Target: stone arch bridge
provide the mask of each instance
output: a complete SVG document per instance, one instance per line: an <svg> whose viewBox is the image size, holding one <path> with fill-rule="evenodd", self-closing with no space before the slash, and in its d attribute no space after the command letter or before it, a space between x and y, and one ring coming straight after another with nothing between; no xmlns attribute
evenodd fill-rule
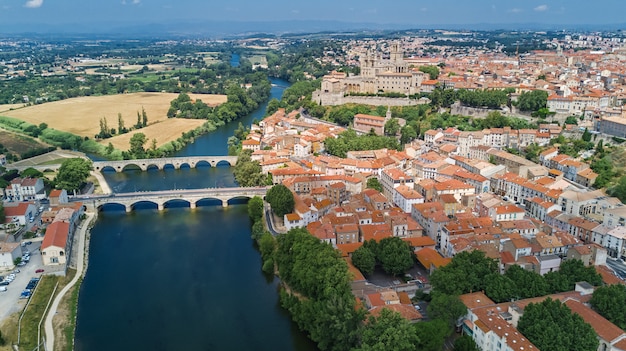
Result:
<svg viewBox="0 0 626 351"><path fill-rule="evenodd" d="M100 210L105 204L116 204L124 206L127 212L131 212L138 203L151 203L156 205L159 210L163 210L167 208L170 203L182 201L188 203L190 208L196 208L198 202L202 200L213 199L221 200L223 207L227 207L230 200L238 198L251 198L255 196L264 197L269 187L237 187L235 188L222 188L188 189L125 193L112 194L108 195L84 195L71 198L72 202L83 202L84 206L89 210L94 211Z"/></svg>
<svg viewBox="0 0 626 351"><path fill-rule="evenodd" d="M160 170L169 165L174 167L175 169L179 169L183 166L189 166L190 168L194 168L199 165L210 165L211 167L215 167L219 164L227 164L232 167L236 164L238 157L236 156L199 156L195 157L173 157L165 158L143 159L112 161L99 161L93 162L93 170L100 172L106 169L112 169L118 172L122 172L127 166L135 166L144 171L154 167Z"/></svg>

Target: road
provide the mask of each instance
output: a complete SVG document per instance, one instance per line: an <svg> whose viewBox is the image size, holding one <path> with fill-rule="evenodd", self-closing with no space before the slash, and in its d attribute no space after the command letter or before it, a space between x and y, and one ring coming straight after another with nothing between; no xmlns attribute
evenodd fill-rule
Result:
<svg viewBox="0 0 626 351"><path fill-rule="evenodd" d="M623 280L626 280L626 264L618 260L614 260L610 258L609 257L606 261L607 266L609 266L617 275L617 276Z"/></svg>
<svg viewBox="0 0 626 351"><path fill-rule="evenodd" d="M170 190L148 191L124 193L117 193L105 195L95 195L91 194L87 195L80 195L71 197L70 201L79 201L116 198L121 199L145 196L160 196L183 195L217 195L215 196L241 193L262 194L270 188L268 187L229 187L227 188L214 188L192 189L176 189Z"/></svg>
<svg viewBox="0 0 626 351"><path fill-rule="evenodd" d="M42 259L39 250L41 244L41 240L32 239L32 244L21 248L24 253L26 249L30 251L31 258L29 263L22 267L15 267L21 271L16 274L15 280L8 285L6 292L0 292L0 322L12 314L22 310L27 300L19 298L22 290L25 289L31 278L38 277L42 274L35 273L36 270L42 268ZM7 276L10 272L0 272L0 276Z"/></svg>
<svg viewBox="0 0 626 351"><path fill-rule="evenodd" d="M77 233L79 236L79 244L77 260L77 270L75 275L71 281L61 290L54 300L46 317L45 322L46 350L54 351L54 344L55 336L54 338L53 320L59 305L64 296L79 280L83 276L86 238L86 232L90 223L94 217L94 213L87 213L87 218L82 223Z"/></svg>

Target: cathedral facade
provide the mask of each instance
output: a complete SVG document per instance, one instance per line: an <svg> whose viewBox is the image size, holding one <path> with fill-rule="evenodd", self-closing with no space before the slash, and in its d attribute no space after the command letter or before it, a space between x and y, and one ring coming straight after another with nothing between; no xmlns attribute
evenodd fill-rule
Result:
<svg viewBox="0 0 626 351"><path fill-rule="evenodd" d="M360 70L361 74L357 76L348 76L344 73L338 72L334 72L323 77L321 88L321 93L350 95L354 93L361 94L392 93L398 93L411 95L419 92L422 81L427 80L428 75L416 69L411 69L407 63L403 58L403 53L398 43L393 43L390 48L389 59L383 58L381 54L369 51L360 57Z"/></svg>

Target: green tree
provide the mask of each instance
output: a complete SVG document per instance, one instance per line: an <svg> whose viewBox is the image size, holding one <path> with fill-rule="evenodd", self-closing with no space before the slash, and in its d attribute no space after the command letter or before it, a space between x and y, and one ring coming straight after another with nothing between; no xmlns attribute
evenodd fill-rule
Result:
<svg viewBox="0 0 626 351"><path fill-rule="evenodd" d="M480 291L485 289L485 278L490 274L498 272L498 265L496 261L490 258L486 257L484 252L477 250L469 252L465 251L456 255L449 264L436 270L431 277L431 284L436 291L451 295L458 295L468 293L471 291Z"/></svg>
<svg viewBox="0 0 626 351"><path fill-rule="evenodd" d="M472 338L472 337L466 334L464 334L454 341L453 351L480 351L480 349L476 344Z"/></svg>
<svg viewBox="0 0 626 351"><path fill-rule="evenodd" d="M429 74L429 78L432 80L436 80L438 77L440 72L437 66L432 66L428 65L430 66L421 66L417 69L420 71Z"/></svg>
<svg viewBox="0 0 626 351"><path fill-rule="evenodd" d="M621 176L623 177L620 177L615 186L611 187L607 191L610 195L619 198L622 203L626 203L626 176ZM598 181L596 178L596 183L597 185Z"/></svg>
<svg viewBox="0 0 626 351"><path fill-rule="evenodd" d="M457 295L448 295L434 290L431 294L431 301L427 308L427 312L430 318L444 321L448 326L449 331L452 331L459 318L463 316L467 313L467 308L461 301Z"/></svg>
<svg viewBox="0 0 626 351"><path fill-rule="evenodd" d="M401 144L405 144L408 143L417 138L418 135L416 130L411 125L407 125L403 127L402 127L400 133L401 131Z"/></svg>
<svg viewBox="0 0 626 351"><path fill-rule="evenodd" d="M382 309L379 317L370 317L368 322L363 331L361 337L361 345L354 350L361 351L386 351L392 349L398 351L412 351L416 350L416 346L420 341L416 332L409 322L397 313L388 309Z"/></svg>
<svg viewBox="0 0 626 351"><path fill-rule="evenodd" d="M141 112L142 118L142 124L141 122L142 127L143 127L147 126L148 122L148 117L146 112L143 106L142 107L142 114Z"/></svg>
<svg viewBox="0 0 626 351"><path fill-rule="evenodd" d="M404 241L398 237L389 237L381 240L378 244L377 258L385 272L398 276L402 274L407 270L413 266L413 254L411 249L407 242Z"/></svg>
<svg viewBox="0 0 626 351"><path fill-rule="evenodd" d="M125 127L124 121L121 113L118 113L118 132L119 134L123 134L127 132L126 128Z"/></svg>
<svg viewBox="0 0 626 351"><path fill-rule="evenodd" d="M626 331L626 286L619 284L598 287L594 292L590 303L596 311L608 320L622 329Z"/></svg>
<svg viewBox="0 0 626 351"><path fill-rule="evenodd" d="M92 161L81 158L71 158L63 161L58 171L55 181L55 185L57 189L66 189L68 192L80 189L81 185L85 183L92 169Z"/></svg>
<svg viewBox="0 0 626 351"><path fill-rule="evenodd" d="M517 103L517 107L522 111L531 111L529 112L537 111L541 109L546 107L548 94L547 92L540 90L534 90L530 92L522 92L519 97Z"/></svg>
<svg viewBox="0 0 626 351"><path fill-rule="evenodd" d="M417 323L413 324L419 338L419 342L416 349L422 351L439 351L444 349L444 344L445 340L450 334L450 329L444 320L436 319L431 321Z"/></svg>
<svg viewBox="0 0 626 351"><path fill-rule="evenodd" d="M602 283L602 279L593 266L585 267L583 262L581 260L573 259L569 259L562 262L560 266L559 271L546 273L544 277L550 286L550 290L553 292L562 292L574 290L576 282L585 281L593 285L597 286Z"/></svg>
<svg viewBox="0 0 626 351"><path fill-rule="evenodd" d="M293 212L295 204L293 194L290 189L285 186L281 184L277 184L272 187L266 194L266 200L270 205L274 213L282 218L286 214Z"/></svg>
<svg viewBox="0 0 626 351"><path fill-rule="evenodd" d="M526 270L517 265L513 265L506 271L505 276L515 283L516 288L515 293L515 298L522 299L543 296L549 293L550 289L548 284L544 278L539 274L533 271Z"/></svg>
<svg viewBox="0 0 626 351"><path fill-rule="evenodd" d="M493 273L485 276L485 294L492 300L497 303L508 301L515 296L516 289L516 285L511 279L506 276L502 275L498 273Z"/></svg>
<svg viewBox="0 0 626 351"><path fill-rule="evenodd" d="M262 172L261 166L258 161L252 161L250 156L252 152L251 150L244 150L239 153L238 159L233 171L236 180L239 186L246 187L259 186L266 185L267 181L267 177Z"/></svg>
<svg viewBox="0 0 626 351"><path fill-rule="evenodd" d="M252 198L251 198L248 203L248 213L250 218L255 222L261 220L263 216L263 201L260 197L256 196Z"/></svg>
<svg viewBox="0 0 626 351"><path fill-rule="evenodd" d="M146 150L145 152L144 146L147 141L145 134L141 133L135 133L130 139L129 144L130 142L130 146L129 153L131 154L136 158L140 159L145 157Z"/></svg>
<svg viewBox="0 0 626 351"><path fill-rule="evenodd" d="M109 154L110 154L115 150L113 144L110 142L109 142L106 148L106 153Z"/></svg>
<svg viewBox="0 0 626 351"><path fill-rule="evenodd" d="M590 142L592 136L587 127L584 131L581 138L583 141Z"/></svg>
<svg viewBox="0 0 626 351"><path fill-rule="evenodd" d="M366 246L361 246L355 251L353 253L351 258L354 265L357 268L364 274L371 274L374 270L376 263L376 257L375 253Z"/></svg>
<svg viewBox="0 0 626 351"><path fill-rule="evenodd" d="M400 130L400 126L397 119L396 118L392 118L386 122L384 126L384 132L386 136L390 136L395 137L399 131Z"/></svg>
<svg viewBox="0 0 626 351"><path fill-rule="evenodd" d="M565 124L576 125L578 124L578 118L577 120L576 116L568 116L565 120L564 122Z"/></svg>
<svg viewBox="0 0 626 351"><path fill-rule="evenodd" d="M367 179L366 187L372 189L382 192L383 190L382 186L379 181L378 178L374 177Z"/></svg>
<svg viewBox="0 0 626 351"><path fill-rule="evenodd" d="M524 309L524 313L521 317L518 324L518 330L540 350L563 351L575 350L584 351L593 351L597 350L599 342L596 336L594 329L582 319L579 315L572 313L570 309L559 301L548 298L540 303L531 303Z"/></svg>
<svg viewBox="0 0 626 351"><path fill-rule="evenodd" d="M39 178L44 176L44 174L42 172L35 169L31 167L28 168L21 172L21 177L28 178Z"/></svg>

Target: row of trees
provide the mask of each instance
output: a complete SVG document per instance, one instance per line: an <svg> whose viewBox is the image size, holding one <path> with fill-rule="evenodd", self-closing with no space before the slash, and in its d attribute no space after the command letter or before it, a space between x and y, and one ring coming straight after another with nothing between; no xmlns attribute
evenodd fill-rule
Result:
<svg viewBox="0 0 626 351"><path fill-rule="evenodd" d="M117 129L109 127L107 118L105 117L101 118L99 122L100 132L94 136L97 139L105 139L111 137L116 134L126 134L129 130L125 125L125 123L121 113L118 113L118 127ZM146 112L143 106L141 113L137 110L137 121L132 129L139 129L147 126L148 122L148 117Z"/></svg>
<svg viewBox="0 0 626 351"><path fill-rule="evenodd" d="M503 275L499 273L497 263L479 251L474 251L470 253L463 252L455 256L450 264L435 271L431 277L431 282L435 290L450 295L458 295L468 293L472 291L484 291L486 295L496 302L508 301L514 299L532 298L549 294L573 290L576 282L581 281L586 281L593 285L600 285L602 281L600 276L593 267L587 267L579 260L567 260L562 263L559 271L547 273L543 276L533 271L529 271L517 266L510 267Z"/></svg>

